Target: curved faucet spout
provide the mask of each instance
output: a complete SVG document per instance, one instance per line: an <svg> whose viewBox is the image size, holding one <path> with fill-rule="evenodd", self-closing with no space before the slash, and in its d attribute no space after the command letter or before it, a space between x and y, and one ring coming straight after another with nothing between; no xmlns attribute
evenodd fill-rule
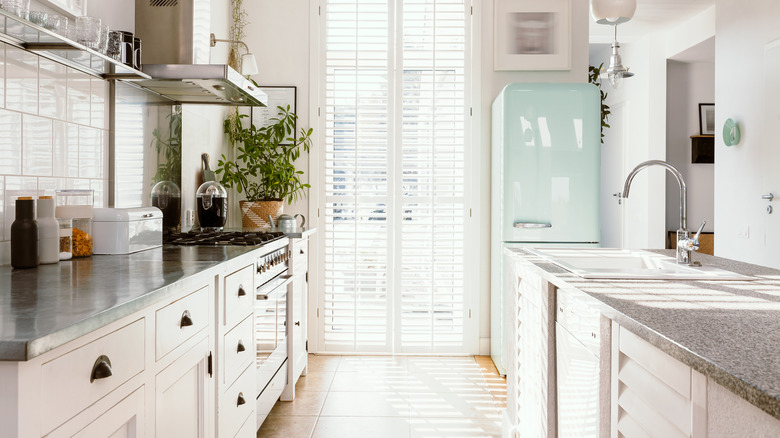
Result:
<svg viewBox="0 0 780 438"><path fill-rule="evenodd" d="M655 165L661 166L667 169L676 179L680 187L680 230L687 230L687 189L682 174L673 166L667 162L659 160L650 160L641 163L634 168L629 174L625 182L622 194L622 198L628 198L630 189L631 183L636 174L645 168Z"/></svg>

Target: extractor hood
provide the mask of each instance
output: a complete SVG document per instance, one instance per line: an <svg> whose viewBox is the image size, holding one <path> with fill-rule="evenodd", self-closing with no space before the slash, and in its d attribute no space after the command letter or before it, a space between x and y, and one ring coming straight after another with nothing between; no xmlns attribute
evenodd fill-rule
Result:
<svg viewBox="0 0 780 438"><path fill-rule="evenodd" d="M135 35L142 40L142 71L153 78L133 81L138 85L179 103L211 104L253 106L266 106L268 98L266 94L251 81L226 64L210 64L211 40L210 22L211 10L211 0L136 0Z"/></svg>

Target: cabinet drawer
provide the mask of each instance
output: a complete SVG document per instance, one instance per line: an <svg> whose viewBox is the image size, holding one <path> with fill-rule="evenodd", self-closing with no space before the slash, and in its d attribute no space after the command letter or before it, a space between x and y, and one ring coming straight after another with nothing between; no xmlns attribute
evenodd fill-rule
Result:
<svg viewBox="0 0 780 438"><path fill-rule="evenodd" d="M308 239L302 239L293 244L293 272L297 274L307 272L308 262Z"/></svg>
<svg viewBox="0 0 780 438"><path fill-rule="evenodd" d="M223 324L231 327L253 312L253 295L254 265L249 265L226 276L224 282L223 294L224 306L224 320Z"/></svg>
<svg viewBox="0 0 780 438"><path fill-rule="evenodd" d="M156 351L155 359L159 360L187 340L208 326L208 285L158 310L155 315L156 323L155 339Z"/></svg>
<svg viewBox="0 0 780 438"><path fill-rule="evenodd" d="M249 366L243 372L236 382L225 393L221 398L221 407L219 417L219 436L234 437L247 418L255 412L256 399L255 367Z"/></svg>
<svg viewBox="0 0 780 438"><path fill-rule="evenodd" d="M577 290L556 289L556 294L557 298L556 321L575 337L595 355L600 357L600 310L598 302L591 297Z"/></svg>
<svg viewBox="0 0 780 438"><path fill-rule="evenodd" d="M253 332L253 316L249 316L223 336L224 340L222 347L222 356L224 359L224 365L223 382L229 385L235 380L243 369L251 362L255 355L255 346Z"/></svg>
<svg viewBox="0 0 780 438"><path fill-rule="evenodd" d="M47 438L84 438L108 436L113 437L125 436L130 437L142 436L145 425L145 418L144 387L142 386L113 406L107 409L98 417L85 426L82 417L88 412L84 413L69 421L48 435Z"/></svg>
<svg viewBox="0 0 780 438"><path fill-rule="evenodd" d="M42 433L46 434L144 370L144 340L145 334L144 319L142 318L42 365L41 372L41 405L39 409ZM94 373L96 368L105 371L111 370L109 376L101 378ZM98 366L102 355L103 366ZM109 368L104 367L110 362Z"/></svg>

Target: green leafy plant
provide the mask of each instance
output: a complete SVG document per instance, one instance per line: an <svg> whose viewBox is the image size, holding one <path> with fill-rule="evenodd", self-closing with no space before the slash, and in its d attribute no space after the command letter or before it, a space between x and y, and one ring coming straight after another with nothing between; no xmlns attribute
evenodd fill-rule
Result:
<svg viewBox="0 0 780 438"><path fill-rule="evenodd" d="M304 197L306 188L310 188L310 184L304 184L300 179L304 172L295 168L294 161L300 157L301 149L307 153L310 149L313 129L301 129L297 139L294 135L297 117L288 104L286 108L279 106L277 118L272 118L269 126L257 127L253 124L248 127L242 126L242 121L247 115L243 114L234 119L229 117L224 123L224 130L236 152L236 160L229 160L224 153L218 163L216 173L221 175L221 183L228 188L235 187L239 193L243 193L248 201L285 200L290 203Z"/></svg>
<svg viewBox="0 0 780 438"><path fill-rule="evenodd" d="M169 130L165 132L156 127L153 131L153 137L150 146L156 149L157 163L157 169L152 184L162 181L172 181L181 187L182 130L182 118L181 105L176 105L167 117Z"/></svg>
<svg viewBox="0 0 780 438"><path fill-rule="evenodd" d="M603 63L597 67L590 65L589 68L589 83L596 85L599 88L601 100L601 143L604 144L604 128L610 128L608 122L608 117L610 113L610 107L604 103L608 94L603 91L601 84L601 72L603 67Z"/></svg>

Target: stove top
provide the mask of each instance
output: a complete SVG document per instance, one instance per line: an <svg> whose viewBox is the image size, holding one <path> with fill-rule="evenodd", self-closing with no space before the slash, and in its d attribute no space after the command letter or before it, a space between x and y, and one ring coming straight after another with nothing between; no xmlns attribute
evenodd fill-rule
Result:
<svg viewBox="0 0 780 438"><path fill-rule="evenodd" d="M177 245L192 246L196 245L215 246L226 246L230 245L245 246L258 246L266 244L270 242L284 238L284 233L280 232L252 231L191 231L184 233L163 233L163 243L167 245Z"/></svg>

